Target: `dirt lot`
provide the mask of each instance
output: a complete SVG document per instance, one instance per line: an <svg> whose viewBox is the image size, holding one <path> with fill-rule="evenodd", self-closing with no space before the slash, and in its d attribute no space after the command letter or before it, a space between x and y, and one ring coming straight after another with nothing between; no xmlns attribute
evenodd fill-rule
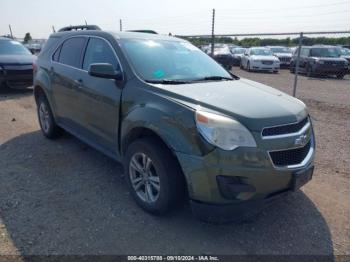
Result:
<svg viewBox="0 0 350 262"><path fill-rule="evenodd" d="M309 107L315 126L317 141L316 171L314 179L300 191L276 203L250 222L220 226L204 224L194 219L188 206L177 212L164 218L154 217L145 213L136 206L127 191L123 178L120 165L68 135L56 141L45 140L39 130L31 91L19 91L1 90L0 98L0 254L182 254L315 254L319 255L350 254L350 81L331 79L308 79L302 76L297 94ZM293 76L286 71L282 71L279 75L243 72L235 68L234 72L241 76L262 82L291 93Z"/></svg>

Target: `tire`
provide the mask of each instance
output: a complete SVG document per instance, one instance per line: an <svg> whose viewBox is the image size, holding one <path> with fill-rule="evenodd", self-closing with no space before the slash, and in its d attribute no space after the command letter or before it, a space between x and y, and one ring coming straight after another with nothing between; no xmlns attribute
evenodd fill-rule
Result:
<svg viewBox="0 0 350 262"><path fill-rule="evenodd" d="M273 71L274 74L278 74L278 71L274 70L276 71Z"/></svg>
<svg viewBox="0 0 350 262"><path fill-rule="evenodd" d="M296 71L295 67L292 63L290 66L290 73L294 74Z"/></svg>
<svg viewBox="0 0 350 262"><path fill-rule="evenodd" d="M342 74L338 74L336 75L337 79L344 79L345 75L346 74L340 73Z"/></svg>
<svg viewBox="0 0 350 262"><path fill-rule="evenodd" d="M313 75L312 68L309 66L307 66L306 73L307 78L308 77L312 77Z"/></svg>
<svg viewBox="0 0 350 262"><path fill-rule="evenodd" d="M162 144L159 140L151 138L143 138L133 142L128 148L124 160L124 168L129 189L134 199L139 206L147 212L156 215L163 215L172 210L179 204L183 202L183 198L185 194L185 183L183 174L176 160L167 147Z"/></svg>
<svg viewBox="0 0 350 262"><path fill-rule="evenodd" d="M62 129L56 125L50 106L45 96L42 95L38 97L37 104L37 110L38 118L42 133L44 134L44 136L50 139L54 139L58 137L62 134Z"/></svg>

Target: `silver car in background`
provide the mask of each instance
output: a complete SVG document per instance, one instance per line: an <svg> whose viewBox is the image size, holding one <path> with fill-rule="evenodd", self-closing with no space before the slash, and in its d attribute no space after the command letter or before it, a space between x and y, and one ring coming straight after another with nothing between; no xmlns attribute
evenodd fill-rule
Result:
<svg viewBox="0 0 350 262"><path fill-rule="evenodd" d="M245 69L248 71L271 71L275 73L279 72L280 66L280 62L279 60L273 53L269 48L263 47L252 47L248 49L247 49L241 59L241 66L240 64L241 69Z"/></svg>

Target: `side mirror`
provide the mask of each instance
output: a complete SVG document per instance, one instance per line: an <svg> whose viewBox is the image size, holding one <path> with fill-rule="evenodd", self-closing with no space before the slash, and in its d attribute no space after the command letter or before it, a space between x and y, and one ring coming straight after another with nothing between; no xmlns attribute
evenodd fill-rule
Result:
<svg viewBox="0 0 350 262"><path fill-rule="evenodd" d="M96 64L91 64L89 67L88 74L92 76L102 78L119 80L123 80L123 76L121 72L115 70L113 66L111 64L105 63L94 63Z"/></svg>

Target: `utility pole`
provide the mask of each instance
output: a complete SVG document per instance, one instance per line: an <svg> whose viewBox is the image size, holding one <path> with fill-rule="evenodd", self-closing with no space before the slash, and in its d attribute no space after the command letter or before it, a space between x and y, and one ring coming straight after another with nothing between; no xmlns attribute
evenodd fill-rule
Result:
<svg viewBox="0 0 350 262"><path fill-rule="evenodd" d="M11 25L9 25L10 34L12 39L14 39L13 36Z"/></svg>
<svg viewBox="0 0 350 262"><path fill-rule="evenodd" d="M54 33L56 33L55 27L52 25L53 34Z"/></svg>
<svg viewBox="0 0 350 262"><path fill-rule="evenodd" d="M213 9L212 12L212 29L211 44L211 56L214 56L214 52L215 36L214 31L215 27L214 29L215 25L215 9Z"/></svg>
<svg viewBox="0 0 350 262"><path fill-rule="evenodd" d="M123 31L122 23L122 19L120 19L119 23L120 21L119 25L120 23L120 31Z"/></svg>
<svg viewBox="0 0 350 262"><path fill-rule="evenodd" d="M296 97L296 93L298 80L299 67L300 63L301 50L303 38L303 32L300 33L299 42L297 56L296 64L295 65L295 75L294 84L293 93L293 97Z"/></svg>
<svg viewBox="0 0 350 262"><path fill-rule="evenodd" d="M85 22L86 27L87 26L87 22L88 21L84 20Z"/></svg>

